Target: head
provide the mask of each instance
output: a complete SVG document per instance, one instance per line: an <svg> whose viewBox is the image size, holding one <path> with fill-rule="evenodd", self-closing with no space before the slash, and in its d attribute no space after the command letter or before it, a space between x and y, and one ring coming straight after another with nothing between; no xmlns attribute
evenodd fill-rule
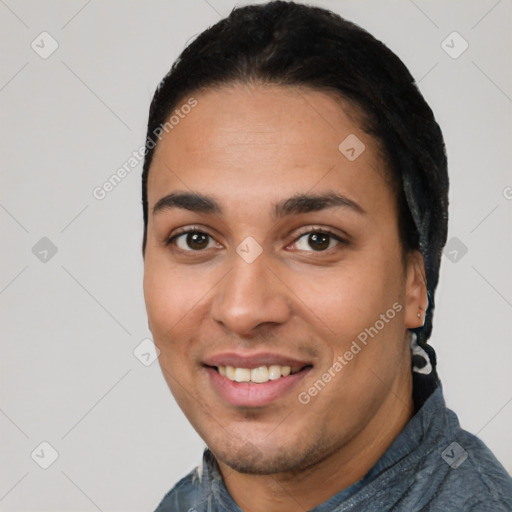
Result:
<svg viewBox="0 0 512 512"><path fill-rule="evenodd" d="M240 471L266 473L290 471L308 467L375 429L393 411L398 417L407 413L396 396L411 394L409 335L414 330L423 346L430 335L441 252L446 239L448 182L443 138L433 115L399 57L361 28L327 11L318 8L279 1L235 9L230 16L202 33L188 46L159 85L150 108L143 180L145 295L150 328L160 352L159 362L170 388L182 410L219 460ZM292 376L276 380L270 392L268 384L244 383L235 391L220 373L224 366L239 367L247 357L247 366L291 366Z"/></svg>

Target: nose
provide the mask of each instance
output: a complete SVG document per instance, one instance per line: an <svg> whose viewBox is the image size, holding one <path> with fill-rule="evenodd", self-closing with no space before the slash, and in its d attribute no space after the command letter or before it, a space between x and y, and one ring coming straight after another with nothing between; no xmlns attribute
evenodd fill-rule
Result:
<svg viewBox="0 0 512 512"><path fill-rule="evenodd" d="M268 260L263 254L250 264L234 253L232 269L219 284L211 305L211 314L214 321L221 324L227 329L240 336L249 336L255 333L258 327L264 324L271 325L285 324L291 317L291 303L287 294L288 289L279 278L277 269L270 269Z"/></svg>

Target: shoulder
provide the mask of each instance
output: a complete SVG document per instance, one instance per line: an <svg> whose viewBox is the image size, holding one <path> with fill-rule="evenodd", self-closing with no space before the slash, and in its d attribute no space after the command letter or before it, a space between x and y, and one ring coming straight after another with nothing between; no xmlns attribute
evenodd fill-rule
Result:
<svg viewBox="0 0 512 512"><path fill-rule="evenodd" d="M408 509L432 512L444 512L448 510L463 510L467 512L481 512L485 511L502 512L512 512L512 478L484 442L461 427L456 414L446 407L441 387L425 403L415 422L411 422L415 432L419 431L417 447L409 460L409 464L405 473L410 477L408 489L405 493Z"/></svg>
<svg viewBox="0 0 512 512"><path fill-rule="evenodd" d="M485 510L506 511L512 511L512 478L488 447L476 436L466 431L461 429L460 434L461 446L466 445L467 460L457 469L464 469L457 479L466 481L465 487L473 490L472 494L477 497L468 510L472 512L477 512ZM456 469L452 472L456 475Z"/></svg>
<svg viewBox="0 0 512 512"><path fill-rule="evenodd" d="M512 512L512 478L490 450L479 438L459 427L451 431L452 437L436 448L435 452L436 463L431 465L431 470L438 474L436 490L425 510L434 512L448 510L459 510L462 505L466 512L482 512L486 511L501 512Z"/></svg>
<svg viewBox="0 0 512 512"><path fill-rule="evenodd" d="M199 503L201 500L201 488L199 475L202 468L197 467L180 480L163 498L154 512L197 512L199 509Z"/></svg>

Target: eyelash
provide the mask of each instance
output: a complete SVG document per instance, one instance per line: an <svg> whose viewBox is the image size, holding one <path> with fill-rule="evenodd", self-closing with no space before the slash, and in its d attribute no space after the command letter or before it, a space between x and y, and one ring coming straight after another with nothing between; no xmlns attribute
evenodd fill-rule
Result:
<svg viewBox="0 0 512 512"><path fill-rule="evenodd" d="M348 246L349 242L345 239L342 238L337 234L327 228L314 227L313 229L309 228L299 233L293 241L292 244L297 243L300 239L306 235L315 234L324 234L329 236L338 242L337 246L321 251L314 251L312 248L309 252L319 254L330 254L332 250L337 248L340 245ZM179 237L193 233L198 233L203 234L209 237L213 240L215 240L214 238L198 226L192 226L181 230L166 240L166 246L170 246ZM186 250L178 248L181 252L198 253L205 251L203 250L194 250L192 249Z"/></svg>

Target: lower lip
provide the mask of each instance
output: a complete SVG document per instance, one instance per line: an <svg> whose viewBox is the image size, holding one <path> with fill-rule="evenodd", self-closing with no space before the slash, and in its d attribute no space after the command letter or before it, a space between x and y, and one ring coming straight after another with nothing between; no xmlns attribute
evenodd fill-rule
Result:
<svg viewBox="0 0 512 512"><path fill-rule="evenodd" d="M213 386L218 393L225 401L234 406L243 407L261 407L269 404L275 401L291 391L304 377L312 367L307 367L297 373L293 374L263 383L253 383L232 381L226 377L221 375L218 371L211 367L205 367Z"/></svg>

